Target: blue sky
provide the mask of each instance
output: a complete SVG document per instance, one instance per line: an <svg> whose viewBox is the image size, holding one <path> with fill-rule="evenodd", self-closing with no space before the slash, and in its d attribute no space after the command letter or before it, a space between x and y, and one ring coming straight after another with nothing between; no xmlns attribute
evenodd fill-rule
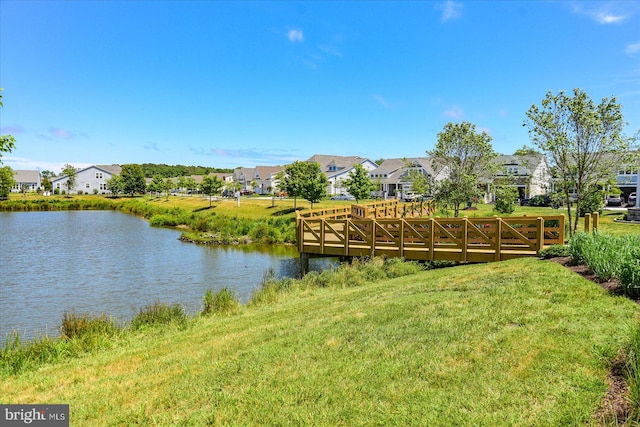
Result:
<svg viewBox="0 0 640 427"><path fill-rule="evenodd" d="M4 87L0 124L0 134L14 134L18 148L3 156L4 163L16 169L47 169L59 172L63 164L160 163L226 167L287 164L316 154L357 155L373 159L424 156L447 122L469 121L492 136L495 150L508 155L530 141L523 123L528 107L539 103L548 91L583 89L596 101L615 95L623 106L629 136L640 130L640 1L357 1L353 2L333 1L62 1L0 0L0 87Z"/></svg>

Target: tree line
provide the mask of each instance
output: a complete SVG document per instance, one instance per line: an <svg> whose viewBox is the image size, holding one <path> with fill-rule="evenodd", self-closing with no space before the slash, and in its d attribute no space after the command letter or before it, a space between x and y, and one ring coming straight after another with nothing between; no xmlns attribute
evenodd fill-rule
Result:
<svg viewBox="0 0 640 427"><path fill-rule="evenodd" d="M571 234L577 230L578 217L602 197L601 188L610 181L615 166L625 162L640 169L636 144L640 133L630 137L623 135L624 121L621 106L615 97L604 98L597 104L582 89L574 89L572 94L548 92L539 105L533 104L528 110L523 124L528 130L533 147L524 146L515 153L519 156L541 152L547 156L554 174L558 198L566 205ZM447 169L446 179L436 182L417 168L408 167L407 181L412 182L413 191L424 194L432 194L438 206L452 209L457 217L462 206L482 197L481 183L493 181L496 195L496 210L508 213L518 195L508 176L499 180L492 179L499 165L494 162L497 155L491 144L492 138L485 131L477 132L475 124L464 121L460 123L447 123L438 135L434 149L426 151L435 170ZM198 187L203 193L212 196L224 188L220 178L208 176L211 172L229 172L233 170L195 166L148 164L123 165L121 174L110 179L106 185L113 195L143 193L147 191L164 192L168 195L169 188L197 189L195 182L189 175L205 175L203 183ZM297 161L287 166L280 176L279 190L294 198L303 198L313 204L325 199L328 180L317 163ZM356 165L342 185L357 201L369 198L375 187L363 165ZM13 173L9 167L0 168L0 197L7 195L14 184ZM0 137L0 165L2 153L11 152L15 147L15 139L9 135ZM69 188L73 188L75 169L68 164L62 172L70 177ZM148 189L144 178L154 178ZM49 180L51 173L43 170L44 179ZM574 216L572 205L577 210Z"/></svg>

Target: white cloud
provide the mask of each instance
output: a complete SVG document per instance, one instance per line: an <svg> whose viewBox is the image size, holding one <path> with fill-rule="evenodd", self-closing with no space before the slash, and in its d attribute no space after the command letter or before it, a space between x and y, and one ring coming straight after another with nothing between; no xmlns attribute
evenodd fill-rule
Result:
<svg viewBox="0 0 640 427"><path fill-rule="evenodd" d="M60 173L66 163L70 163L77 168L84 168L92 165L88 163L68 162L53 162L40 160L36 160L18 157L6 156L8 157L3 157L3 162L15 170L49 170L55 173Z"/></svg>
<svg viewBox="0 0 640 427"><path fill-rule="evenodd" d="M292 29L288 31L287 36L290 42L295 43L300 43L304 41L304 35L302 30L298 29Z"/></svg>
<svg viewBox="0 0 640 427"><path fill-rule="evenodd" d="M631 17L639 8L632 2L624 2L608 1L606 2L575 2L571 4L573 12L579 14L587 16L596 22L603 25L621 23Z"/></svg>
<svg viewBox="0 0 640 427"><path fill-rule="evenodd" d="M388 102L385 98L381 96L376 94L377 95L373 95L372 97L377 103L386 108L390 108L390 104Z"/></svg>
<svg viewBox="0 0 640 427"><path fill-rule="evenodd" d="M640 52L640 40L639 42L630 44L626 46L625 53L629 55L635 55L635 54Z"/></svg>
<svg viewBox="0 0 640 427"><path fill-rule="evenodd" d="M437 3L434 7L442 12L441 17L441 21L445 22L449 20L459 18L461 15L463 6L462 3L457 2L452 0L448 0L443 3Z"/></svg>
<svg viewBox="0 0 640 427"><path fill-rule="evenodd" d="M447 110L443 112L443 115L455 119L461 119L464 115L464 111L459 107L454 105L454 106Z"/></svg>

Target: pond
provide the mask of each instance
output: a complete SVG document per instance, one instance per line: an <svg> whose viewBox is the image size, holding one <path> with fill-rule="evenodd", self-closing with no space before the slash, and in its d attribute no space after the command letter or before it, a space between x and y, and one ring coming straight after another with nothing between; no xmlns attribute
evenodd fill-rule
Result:
<svg viewBox="0 0 640 427"><path fill-rule="evenodd" d="M57 336L63 312L102 314L124 320L133 317L140 308L157 301L182 305L189 314L196 314L202 307L202 298L208 288L215 292L224 287L231 288L242 302L246 302L254 289L260 286L265 273L271 269L278 277L295 277L301 272L297 252L294 247L272 246L199 246L179 241L180 234L177 230L151 227L144 220L115 211L61 211L57 212L0 212L0 243L3 253L0 259L0 339L15 331L27 340L40 335ZM310 269L321 269L326 263L319 260Z"/></svg>

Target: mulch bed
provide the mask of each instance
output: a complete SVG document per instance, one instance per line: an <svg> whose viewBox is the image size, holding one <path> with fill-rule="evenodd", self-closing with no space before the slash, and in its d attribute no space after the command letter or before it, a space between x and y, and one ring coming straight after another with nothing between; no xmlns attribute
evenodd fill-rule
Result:
<svg viewBox="0 0 640 427"><path fill-rule="evenodd" d="M624 425L631 412L631 408L627 399L629 389L625 379L624 373L625 357L624 353L620 352L617 357L613 360L607 376L607 380L609 387L605 395L595 416L598 421L604 424L609 425L612 421L618 425ZM571 265L571 257L559 257L547 259L557 263L593 282L599 284L602 288L615 295L623 295L622 287L617 279L613 279L603 282L598 280L594 273L590 271L586 265ZM635 302L640 303L637 299Z"/></svg>

